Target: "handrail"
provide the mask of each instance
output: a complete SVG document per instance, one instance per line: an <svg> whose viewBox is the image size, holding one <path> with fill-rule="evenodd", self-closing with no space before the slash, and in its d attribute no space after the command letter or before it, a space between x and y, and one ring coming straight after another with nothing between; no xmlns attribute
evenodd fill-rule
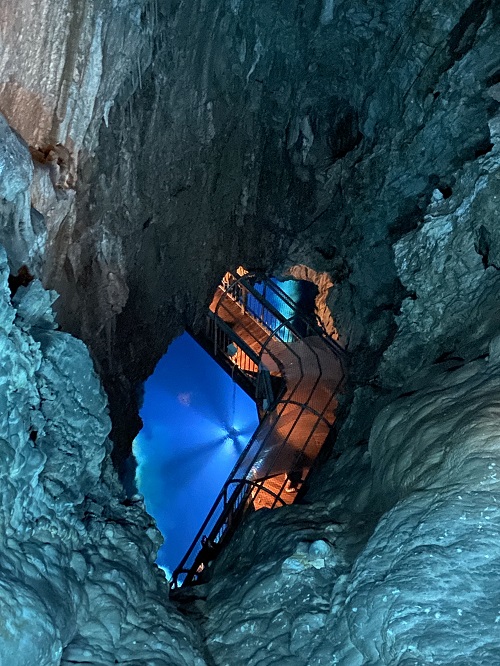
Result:
<svg viewBox="0 0 500 666"><path fill-rule="evenodd" d="M275 498L270 507L285 503L281 496L287 483L286 477L277 493L264 486L265 480L274 477L286 450L294 461L288 471L300 462L303 468L308 448L322 422L329 432L333 422L327 418L335 401L335 392L344 380L344 350L334 341L329 338L323 327L307 319L298 309L285 292L269 281L264 282L264 294L260 294L248 280L256 280L257 276L246 275L237 277L232 273L233 281L227 280L227 287L209 316L225 335L239 347L258 368L256 384L261 381L271 386L270 372L265 366L265 357L273 362L286 383L286 395L269 401L268 409L252 437L238 459L187 552L173 574L171 585L175 590L179 585L179 575L187 576L180 585L193 583L208 554L198 547L202 536L207 535L208 543L217 550L235 527L249 502L253 503L261 491ZM317 344L309 344L308 339L319 340L338 362L339 378L326 401L323 392L319 409L314 408L314 397L323 379L324 374ZM224 321L224 314L234 316L223 302L227 296L266 331L265 339L256 337L243 319L237 323L241 330L259 346L258 353ZM305 413L314 415L313 423L308 425L308 434L300 447L290 446L291 439ZM293 316L287 317L265 298L265 288L269 288L294 309ZM262 304L261 316L247 308L245 291ZM293 361L293 381L289 377L280 357L285 349ZM301 355L301 348L314 360L315 370L308 365L306 374ZM291 320L299 318L306 321L306 340ZM304 396L298 393L307 385L303 382L306 376L311 380ZM285 328L293 336L291 341L279 333ZM292 423L282 422L284 414L291 414ZM214 335L214 352L227 350L217 349L217 336ZM262 469L256 468L262 455L264 464ZM286 434L281 431L286 423ZM278 345L273 351L271 343ZM272 315L265 318L266 311Z"/></svg>
<svg viewBox="0 0 500 666"><path fill-rule="evenodd" d="M187 562L195 547L201 540L208 522L209 517L211 518L218 503L213 506L209 515L200 529L188 552L179 565L175 570L170 584L172 589L178 588L178 577L184 573L188 575L182 584L188 584L192 582L200 565L205 563L201 556L201 551L197 554L190 566L186 567ZM235 515L234 509L238 509L242 505L241 492L231 494L230 501L224 504L222 512L216 520L215 525L209 533L207 540L215 546L222 545L222 541L226 533L224 532L218 540L217 536L224 525L229 524L226 517ZM244 489L247 482L238 485L239 490ZM223 495L226 490L226 484L219 496ZM239 498L238 506L234 506Z"/></svg>
<svg viewBox="0 0 500 666"><path fill-rule="evenodd" d="M231 327L227 325L225 321L216 314L209 310L207 316L213 321L215 325L223 331L231 341L233 341L254 364L258 369L257 375L251 379L256 387L256 392L258 395L258 387L263 384L258 383L262 375L270 374L265 368L261 366L261 360L259 355L255 353L253 349L239 336L235 334ZM269 406L273 404L275 396L272 391L272 384L266 377L263 382L265 396ZM227 353L227 351L217 347L217 338L214 334L214 357L218 350L228 358L232 358Z"/></svg>
<svg viewBox="0 0 500 666"><path fill-rule="evenodd" d="M228 286L224 294L231 295L234 286L237 284L244 286L256 299L269 306L274 310L275 316L283 322L289 321L277 310L256 290L252 286L249 282L250 280L257 283L261 282L265 284L266 288L270 289L294 311L294 316L298 316L301 320L310 325L312 330L326 342L335 351L333 352L344 358L346 357L346 352L337 341L331 338L316 314L312 317L298 309L296 304L285 291L266 277L257 273L247 273L242 276L237 276L232 273L230 273L234 280ZM292 326L290 327L299 338L303 338L298 331Z"/></svg>
<svg viewBox="0 0 500 666"><path fill-rule="evenodd" d="M288 318L287 318L281 313L267 300L248 282L248 274L238 278L229 287L225 293L225 295L230 295L240 285L242 286L263 305L264 305L275 318L282 323L286 323L288 328L300 339L300 334L295 330ZM266 321L255 313L253 314L258 318L260 323L267 327ZM220 298L216 308L216 313L221 304L222 298Z"/></svg>
<svg viewBox="0 0 500 666"><path fill-rule="evenodd" d="M333 393L330 400L326 403L322 414L313 409L309 408L309 410L315 412L319 417L310 431L308 436L301 449L299 455L304 453L307 449L311 440L320 424L321 420L325 421L327 423L329 430L333 425L329 423L324 416L324 414L334 398ZM286 481L284 481L277 496L281 496L281 494L284 490L286 485ZM275 508L276 502L274 502L270 508L272 509ZM275 458L277 455L275 453Z"/></svg>
<svg viewBox="0 0 500 666"><path fill-rule="evenodd" d="M236 478L236 474L247 457L254 443L258 439L260 432L268 426L264 419L261 423L240 456L209 512L188 550L173 574L172 583L173 588L178 586L178 576L185 571L185 566L201 540L202 536L206 534L211 541L218 543L216 538L225 517L229 514L228 507L232 507L244 483L250 483L254 481L245 477L250 473L251 465L259 455L265 447L279 420L277 418L263 439L260 446L253 456L251 463L247 465L247 471L239 485L229 497L226 491ZM305 411L309 411L317 415L317 411L307 405L302 404L296 401L290 401L284 400L279 403L282 407L281 414L288 403L299 406ZM220 506L222 511L214 526L209 530L207 529ZM315 425L314 430L321 419L330 428L330 424L321 414ZM281 446L286 445L286 437ZM294 425L288 434L293 430ZM192 569L191 565L188 570Z"/></svg>
<svg viewBox="0 0 500 666"><path fill-rule="evenodd" d="M260 482L246 479L233 479L230 483L246 484L251 488L253 487L258 489L263 492L270 495L276 499L274 500L280 501L282 505L286 505L279 495L270 489L262 485L262 479Z"/></svg>

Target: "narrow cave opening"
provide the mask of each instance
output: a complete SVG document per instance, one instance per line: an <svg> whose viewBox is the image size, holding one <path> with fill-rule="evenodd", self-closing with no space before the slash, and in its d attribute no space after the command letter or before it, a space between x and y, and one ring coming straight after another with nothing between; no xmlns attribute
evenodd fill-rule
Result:
<svg viewBox="0 0 500 666"><path fill-rule="evenodd" d="M243 269L226 274L212 299L204 329L190 331L174 341L145 386L145 396L141 415L144 425L133 446L138 465L136 479L137 485L165 540L156 561L177 584L180 563L183 581L198 582L196 572L202 571L212 553L202 549L216 549L235 527L244 506L252 505L252 509L275 508L294 502L331 425L335 403L332 392L324 392L324 376L331 376L329 351L321 337L329 338L316 316L318 287L309 280L294 276L281 279L252 276ZM186 552L191 573L186 569Z"/></svg>

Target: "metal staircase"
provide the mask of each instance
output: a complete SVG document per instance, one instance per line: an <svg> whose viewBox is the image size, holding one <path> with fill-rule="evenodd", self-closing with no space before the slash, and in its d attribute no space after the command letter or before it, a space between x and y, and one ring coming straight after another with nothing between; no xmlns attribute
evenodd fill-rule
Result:
<svg viewBox="0 0 500 666"><path fill-rule="evenodd" d="M209 564L229 540L247 511L265 508L273 509L293 502L300 486L307 476L334 422L337 394L344 379L345 352L325 331L319 320L300 312L294 302L277 284L266 278L246 273L240 275L228 273L217 290L208 312L205 330L192 335L257 403L262 421L242 453L184 558L173 573L171 585L173 589L204 581Z"/></svg>

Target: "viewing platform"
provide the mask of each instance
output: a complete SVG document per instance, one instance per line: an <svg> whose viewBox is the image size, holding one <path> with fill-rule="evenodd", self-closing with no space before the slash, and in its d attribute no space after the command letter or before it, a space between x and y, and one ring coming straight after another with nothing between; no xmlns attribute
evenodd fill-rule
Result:
<svg viewBox="0 0 500 666"><path fill-rule="evenodd" d="M329 337L318 319L300 311L296 304L274 281L239 270L237 274L227 273L217 290L208 311L205 329L192 335L204 348L256 402L260 417L259 425L234 467L187 553L173 573L172 589L203 582L209 564L226 544L248 510L274 509L294 502L334 423L338 392L344 380L345 353L338 343Z"/></svg>

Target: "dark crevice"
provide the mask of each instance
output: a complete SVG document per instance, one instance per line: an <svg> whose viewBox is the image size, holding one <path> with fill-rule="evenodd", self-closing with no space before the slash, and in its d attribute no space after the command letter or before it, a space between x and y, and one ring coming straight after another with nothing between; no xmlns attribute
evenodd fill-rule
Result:
<svg viewBox="0 0 500 666"><path fill-rule="evenodd" d="M412 300L416 300L416 294L405 287L399 278L397 278L394 283L393 294L394 303L392 307L392 311L399 316L401 313L401 308L404 301L409 298Z"/></svg>
<svg viewBox="0 0 500 666"><path fill-rule="evenodd" d="M420 205L416 205L412 202L413 207L410 207L396 218L388 228L389 239L392 244L407 234L419 228L423 222L424 211Z"/></svg>
<svg viewBox="0 0 500 666"><path fill-rule="evenodd" d="M494 145L491 141L490 129L487 123L487 113L484 109L484 124L480 126L478 122L476 132L472 129L471 138L469 144L464 143L457 155L452 161L451 166L455 168L462 168L468 162L472 162L478 158L485 155L491 151ZM478 110L479 114L483 112Z"/></svg>
<svg viewBox="0 0 500 666"><path fill-rule="evenodd" d="M498 107L499 101L493 96L487 96L487 98L485 101L485 110L486 118L489 120L493 118L497 115L498 111Z"/></svg>
<svg viewBox="0 0 500 666"><path fill-rule="evenodd" d="M499 271L500 267L491 260L491 236L489 230L484 225L480 225L476 235L476 240L474 246L476 253L481 256L483 267L486 269L492 267Z"/></svg>
<svg viewBox="0 0 500 666"><path fill-rule="evenodd" d="M401 306L400 302L387 302L382 304L378 305L371 310L367 318L368 323L373 323L377 321L383 313L389 312L395 315L399 315Z"/></svg>
<svg viewBox="0 0 500 666"><path fill-rule="evenodd" d="M350 104L343 100L334 99L331 104L331 109L327 119L329 131L327 141L333 162L343 158L350 152L356 148L363 139L363 135L359 128L359 117L357 112Z"/></svg>
<svg viewBox="0 0 500 666"><path fill-rule="evenodd" d="M488 77L485 82L488 88L500 83L500 69L499 69L489 76Z"/></svg>
<svg viewBox="0 0 500 666"><path fill-rule="evenodd" d="M475 151L475 158L477 158L485 155L491 151L494 145L494 144L489 141L485 141L482 145L478 146Z"/></svg>
<svg viewBox="0 0 500 666"><path fill-rule="evenodd" d="M444 352L437 357L433 362L434 366L435 365L451 361L455 361L463 363L464 362L464 358L455 354L454 356L455 352Z"/></svg>
<svg viewBox="0 0 500 666"><path fill-rule="evenodd" d="M10 274L8 279L8 283L12 298L16 294L17 290L21 287L27 287L34 278L34 277L30 272L26 265L22 265L17 274L16 275Z"/></svg>
<svg viewBox="0 0 500 666"><path fill-rule="evenodd" d="M332 246L324 248L318 247L314 248L324 259L328 260L332 260L336 257L337 253L337 249L333 246Z"/></svg>
<svg viewBox="0 0 500 666"><path fill-rule="evenodd" d="M460 60L473 46L477 33L485 18L488 9L492 0L474 0L462 15L455 27L451 31L448 42L448 46L449 52L454 62Z"/></svg>
<svg viewBox="0 0 500 666"><path fill-rule="evenodd" d="M429 177L429 183L433 189L437 189L443 196L444 199L447 199L452 196L453 192L452 188L449 182L445 181L436 174L431 174ZM454 178L453 183L454 185Z"/></svg>
<svg viewBox="0 0 500 666"><path fill-rule="evenodd" d="M444 185L442 186L438 186L438 188L437 188L441 193L442 194L444 199L447 199L452 196L453 192L452 188L449 186Z"/></svg>
<svg viewBox="0 0 500 666"><path fill-rule="evenodd" d="M401 399L404 398L409 397L417 393L417 390L410 390L399 395L397 399Z"/></svg>

